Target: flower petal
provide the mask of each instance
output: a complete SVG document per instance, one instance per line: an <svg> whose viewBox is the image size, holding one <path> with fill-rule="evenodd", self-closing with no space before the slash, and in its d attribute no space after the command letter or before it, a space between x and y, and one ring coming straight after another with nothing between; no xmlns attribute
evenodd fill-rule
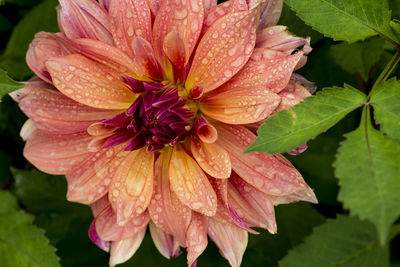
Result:
<svg viewBox="0 0 400 267"><path fill-rule="evenodd" d="M218 222L211 218L209 218L208 235L218 247L220 249L220 253L227 259L232 267L239 267L241 263L243 255L247 246L248 240L248 235L246 231L235 226L227 224L223 224Z"/></svg>
<svg viewBox="0 0 400 267"><path fill-rule="evenodd" d="M213 143L217 140L218 136L218 134L214 126L210 123L202 116L201 115L196 118L195 125L196 134L199 136L200 140L206 143Z"/></svg>
<svg viewBox="0 0 400 267"><path fill-rule="evenodd" d="M163 67L167 67L166 58L164 55L164 41L167 35L172 31L176 29L183 40L186 48L186 62L188 61L197 43L197 41L201 31L204 17L204 9L203 0L189 0L185 1L165 0L161 2L160 8L156 15L153 28L153 34L154 46L156 55Z"/></svg>
<svg viewBox="0 0 400 267"><path fill-rule="evenodd" d="M95 153L91 153L90 157L83 161L72 169L67 171L66 177L68 184L67 200L86 204L90 204L104 196L109 190L111 182L118 167L126 155L127 152L122 152L122 146L116 146L112 148L101 150Z"/></svg>
<svg viewBox="0 0 400 267"><path fill-rule="evenodd" d="M218 4L218 1L216 0L204 0L204 13L206 14L214 7Z"/></svg>
<svg viewBox="0 0 400 267"><path fill-rule="evenodd" d="M115 265L123 263L132 257L140 246L144 238L146 232L146 228L144 228L144 229L140 231L133 236L126 239L112 242L110 252L110 258L109 263L110 267L114 267Z"/></svg>
<svg viewBox="0 0 400 267"><path fill-rule="evenodd" d="M46 82L51 83L51 78L46 66L45 63L49 58L56 57L64 56L73 53L74 51L73 47L69 44L64 34L60 33L56 33L56 34L44 32L40 32L35 34L35 38L30 45L28 51L26 55L26 61L30 69L37 75Z"/></svg>
<svg viewBox="0 0 400 267"><path fill-rule="evenodd" d="M279 105L281 101L281 97L260 86L256 87L238 87L230 89L224 86L225 90L218 90L218 92L209 97L205 98L200 105L200 109L205 115L222 122L230 124L248 124L263 120L269 116Z"/></svg>
<svg viewBox="0 0 400 267"><path fill-rule="evenodd" d="M99 0L100 5L107 11L109 10L109 8L111 0Z"/></svg>
<svg viewBox="0 0 400 267"><path fill-rule="evenodd" d="M168 259L172 256L173 257L177 257L180 253L180 248L179 244L173 236L165 232L159 228L152 222L150 221L149 227L151 236L156 247L163 256Z"/></svg>
<svg viewBox="0 0 400 267"><path fill-rule="evenodd" d="M135 56L134 60L136 71L140 76L148 77L153 80L162 80L163 73L156 58L155 57L153 49L150 43L144 39L140 37L135 37L132 42L132 46Z"/></svg>
<svg viewBox="0 0 400 267"><path fill-rule="evenodd" d="M115 116L120 111L105 110L93 108L83 105L67 97L61 93L52 86L48 84L38 84L39 87L31 86L26 95L19 103L21 110L36 123L37 127L44 132L66 134L75 133L85 131L91 124L101 120Z"/></svg>
<svg viewBox="0 0 400 267"><path fill-rule="evenodd" d="M206 248L208 243L207 236L208 222L207 218L203 215L196 212L193 212L191 221L187 231L187 237L186 241L187 251L187 260L188 266L192 266L192 265L202 253Z"/></svg>
<svg viewBox="0 0 400 267"><path fill-rule="evenodd" d="M259 20L258 30L261 30L269 26L276 25L278 22L280 18L282 10L283 5L283 1L281 0L248 0L249 4L249 7L252 8L255 6L259 5L261 10L260 21Z"/></svg>
<svg viewBox="0 0 400 267"><path fill-rule="evenodd" d="M159 9L161 5L161 2L164 0L145 0L150 8L153 15L155 16L158 12Z"/></svg>
<svg viewBox="0 0 400 267"><path fill-rule="evenodd" d="M93 220L90 226L88 234L89 234L89 237L93 243L97 245L98 247L107 252L109 252L111 244L111 242L108 242L101 239L98 235L95 228L95 220Z"/></svg>
<svg viewBox="0 0 400 267"><path fill-rule="evenodd" d="M290 108L304 100L304 98L311 96L311 95L307 89L299 84L298 84L294 82L290 81L285 89L283 89L280 93L279 91L279 95L282 99L280 105L277 107L276 112L280 110L290 109Z"/></svg>
<svg viewBox="0 0 400 267"><path fill-rule="evenodd" d="M156 161L155 166L154 187L152 199L148 208L152 220L156 226L165 232L173 236L180 245L184 246L186 242L186 231L191 219L191 210L182 203L177 197L171 188L169 177L169 167L171 152L167 150L163 154L162 152Z"/></svg>
<svg viewBox="0 0 400 267"><path fill-rule="evenodd" d="M31 134L31 135L26 143L24 150L24 156L36 167L40 170L52 174L64 174L82 161L88 158L91 153L86 149L91 138L86 132L67 135L59 134L48 134L38 130Z"/></svg>
<svg viewBox="0 0 400 267"><path fill-rule="evenodd" d="M270 92L277 93L284 89L287 85L292 74L293 70L304 53L300 51L293 55L289 55L285 53L273 50L261 48L255 49L255 50L250 59L240 72L218 90L228 90L236 88L265 88L270 90Z"/></svg>
<svg viewBox="0 0 400 267"><path fill-rule="evenodd" d="M193 156L202 169L208 174L213 177L218 178L229 178L231 173L231 164L229 156L225 149L214 143L212 144L206 143L200 140L198 136L192 133L190 146Z"/></svg>
<svg viewBox="0 0 400 267"><path fill-rule="evenodd" d="M119 78L119 76L115 71L82 56L82 55L75 54L64 57L56 58L47 61L46 65L53 80L54 85L65 95L82 104L97 108L110 109L126 109L133 103L135 96Z"/></svg>
<svg viewBox="0 0 400 267"><path fill-rule="evenodd" d="M232 164L232 168L243 180L265 193L272 196L283 196L300 192L305 192L306 195L314 196L313 192L307 185L298 171L289 162L279 155L271 155L264 153L255 152L243 154L243 152L257 137L249 130L241 126L228 125L220 123L213 123L219 133L218 143L227 150L230 156Z"/></svg>
<svg viewBox="0 0 400 267"><path fill-rule="evenodd" d="M198 165L181 147L175 146L172 153L169 171L169 175L172 189L174 191L181 202L188 206L193 210L201 213L207 216L212 216L216 213L217 203L216 195L206 176Z"/></svg>
<svg viewBox="0 0 400 267"><path fill-rule="evenodd" d="M143 38L151 44L152 43L151 12L149 7L146 1L128 0L112 0L110 6L110 15L111 29L116 46L132 58L134 58L135 54L131 46L134 38L138 36Z"/></svg>
<svg viewBox="0 0 400 267"><path fill-rule="evenodd" d="M115 174L110 189L109 200L117 214L117 218L118 224L122 225L134 217L138 216L144 212L149 204L152 195L153 189L154 159L154 153L146 153L146 147L138 150L129 152L123 160Z"/></svg>
<svg viewBox="0 0 400 267"><path fill-rule="evenodd" d="M61 8L59 12L59 24L61 29L69 39L85 38L99 40L107 43L111 45L114 44L110 30L110 26L108 14L104 8L100 4L93 0L59 0Z"/></svg>
<svg viewBox="0 0 400 267"><path fill-rule="evenodd" d="M256 33L255 27L257 12L254 10L250 11L229 14L220 19L209 28L201 40L196 51L191 68L186 81L186 88L191 89L197 83L202 83L204 87L204 91L208 92L216 88L230 79L245 65L254 49Z"/></svg>

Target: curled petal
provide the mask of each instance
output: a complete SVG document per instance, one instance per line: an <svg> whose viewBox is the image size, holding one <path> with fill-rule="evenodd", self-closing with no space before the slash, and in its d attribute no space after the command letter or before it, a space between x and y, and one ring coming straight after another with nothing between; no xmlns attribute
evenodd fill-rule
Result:
<svg viewBox="0 0 400 267"><path fill-rule="evenodd" d="M28 119L21 128L20 133L21 138L25 141L27 141L29 138L38 128L34 121L33 121L30 119Z"/></svg>
<svg viewBox="0 0 400 267"><path fill-rule="evenodd" d="M195 122L195 126L196 132L200 139L202 141L206 143L213 143L217 140L218 136L218 135L217 131L214 126L210 123L202 116L198 116Z"/></svg>
<svg viewBox="0 0 400 267"><path fill-rule="evenodd" d="M197 259L205 249L208 243L207 238L208 220L204 215L194 212L189 226L187 232L186 247L187 245L187 258L188 266L192 266L192 264L196 262Z"/></svg>
<svg viewBox="0 0 400 267"><path fill-rule="evenodd" d="M101 249L107 252L109 252L111 244L111 242L105 241L100 238L97 233L95 227L95 221L94 219L90 226L88 234L89 234L89 237L94 244L95 244Z"/></svg>
<svg viewBox="0 0 400 267"><path fill-rule="evenodd" d="M154 54L153 49L150 43L144 39L140 37L135 37L132 42L132 46L135 56L134 60L136 71L139 76L143 76L155 80L161 80L163 74L158 62Z"/></svg>
<svg viewBox="0 0 400 267"><path fill-rule="evenodd" d="M218 2L216 1L218 0L204 0L204 13L207 14L212 8L216 6Z"/></svg>
<svg viewBox="0 0 400 267"><path fill-rule="evenodd" d="M173 150L170 163L169 174L172 189L176 194L180 201L191 208L192 210L197 211L207 216L212 216L216 213L217 203L216 195L206 176L195 160L188 155L181 147L175 146Z"/></svg>
<svg viewBox="0 0 400 267"><path fill-rule="evenodd" d="M217 178L229 178L231 173L231 164L229 156L225 149L216 144L211 144L203 142L198 136L192 135L190 144L192 153L197 162L204 171L211 176Z"/></svg>
<svg viewBox="0 0 400 267"><path fill-rule="evenodd" d="M200 105L200 109L205 115L222 122L232 124L248 124L263 120L269 116L279 105L282 99L277 94L273 93L267 89L260 87L237 87L232 89L225 87L211 96L204 99Z"/></svg>
<svg viewBox="0 0 400 267"><path fill-rule="evenodd" d="M161 4L162 0L145 0L150 8L153 15L155 16L157 14Z"/></svg>
<svg viewBox="0 0 400 267"><path fill-rule="evenodd" d="M99 0L100 5L107 11L109 10L109 8L111 0Z"/></svg>
<svg viewBox="0 0 400 267"><path fill-rule="evenodd" d="M243 255L247 246L248 240L248 235L246 231L235 226L227 224L223 224L209 217L208 235L218 247L220 249L220 253L227 259L232 267L239 267L241 263Z"/></svg>
<svg viewBox="0 0 400 267"><path fill-rule="evenodd" d="M171 235L165 232L159 228L152 222L150 221L149 227L151 236L155 245L159 251L164 257L168 259L172 256L173 257L177 257L180 253L180 249L179 242Z"/></svg>
<svg viewBox="0 0 400 267"><path fill-rule="evenodd" d="M257 137L249 130L241 126L228 125L220 123L214 123L220 135L216 142L227 150L230 156L232 164L232 169L245 181L259 190L271 196L284 196L294 194L300 194L304 197L303 200L315 202L315 195L305 182L300 174L293 166L290 162L280 155L271 155L264 153L255 152L243 154L243 152Z"/></svg>
<svg viewBox="0 0 400 267"><path fill-rule="evenodd" d="M152 42L151 17L151 11L146 1L128 0L113 0L110 5L110 11L111 29L116 46L132 58L136 55L132 49L132 42L135 37L141 37L146 40L151 44Z"/></svg>
<svg viewBox="0 0 400 267"><path fill-rule="evenodd" d="M168 234L172 235L177 242L182 246L184 246L186 242L186 231L191 219L191 210L182 203L177 197L171 188L169 177L169 166L171 154L171 150L167 150L158 157L155 164L154 185L153 195L148 209L153 222L159 228Z"/></svg>
<svg viewBox="0 0 400 267"><path fill-rule="evenodd" d="M110 258L109 263L110 267L114 267L115 265L120 264L126 261L132 257L140 246L144 238L146 232L146 228L144 228L133 236L126 239L112 242L110 252Z"/></svg>
<svg viewBox="0 0 400 267"><path fill-rule="evenodd" d="M30 135L24 149L24 156L34 165L40 170L52 174L64 174L81 162L89 157L91 153L86 149L91 138L86 132L67 135L53 134L48 134L38 130Z"/></svg>
<svg viewBox="0 0 400 267"><path fill-rule="evenodd" d="M291 150L287 152L288 154L293 155L295 156L300 154L307 150L308 147L307 144L301 144L298 148Z"/></svg>
<svg viewBox="0 0 400 267"><path fill-rule="evenodd" d="M192 65L186 81L186 88L191 89L197 83L202 83L204 87L204 91L208 92L213 90L227 81L235 75L246 63L250 57L254 49L256 33L255 32L255 23L257 15L256 10L237 13L232 13L225 16L217 21L210 27L202 38L196 50Z"/></svg>
<svg viewBox="0 0 400 267"><path fill-rule="evenodd" d="M92 212L94 217L97 217L109 204L108 198L107 196L103 196L103 197L96 201L91 204L90 205Z"/></svg>
<svg viewBox="0 0 400 267"><path fill-rule="evenodd" d="M53 57L57 57L64 56L70 54L74 52L73 48L62 33L54 33L40 32L35 34L35 38L30 45L28 51L26 55L26 61L31 70L42 79L47 82L51 84L51 78L49 73L45 64L48 59Z"/></svg>
<svg viewBox="0 0 400 267"><path fill-rule="evenodd" d="M123 160L114 176L110 190L109 197L110 202L117 214L117 220L120 225L122 225L134 217L138 216L144 212L149 204L152 195L153 187L154 161L154 153L147 153L145 148L138 150L129 152Z"/></svg>
<svg viewBox="0 0 400 267"><path fill-rule="evenodd" d="M301 102L307 97L311 96L311 95L307 89L299 84L298 84L294 82L290 81L285 89L278 93L281 98L281 102L279 106L277 107L276 111L288 109Z"/></svg>
<svg viewBox="0 0 400 267"><path fill-rule="evenodd" d="M135 96L120 79L118 73L107 67L77 54L73 54L65 57L51 59L47 61L46 65L53 80L54 85L65 95L82 104L96 108L109 109L126 109L133 103Z"/></svg>
<svg viewBox="0 0 400 267"><path fill-rule="evenodd" d="M69 39L85 38L99 40L112 45L113 41L111 33L108 14L104 8L100 4L93 0L59 0L61 8L59 12L59 22L60 28Z"/></svg>
<svg viewBox="0 0 400 267"><path fill-rule="evenodd" d="M283 1L281 0L248 0L250 9L251 8L253 8L258 5L260 6L261 12L260 19L258 27L258 31L259 31L269 26L276 25L278 22L281 15L283 5Z"/></svg>

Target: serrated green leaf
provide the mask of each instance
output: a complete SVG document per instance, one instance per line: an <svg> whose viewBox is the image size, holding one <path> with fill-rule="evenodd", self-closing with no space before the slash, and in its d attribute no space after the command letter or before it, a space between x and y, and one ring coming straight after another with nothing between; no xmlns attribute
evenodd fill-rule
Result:
<svg viewBox="0 0 400 267"><path fill-rule="evenodd" d="M394 42L398 42L397 38L393 33L389 24L391 17L387 0L375 1L377 0L289 0L285 0L285 3L295 10L299 17L315 29L329 37L339 40L350 42L359 41L378 34Z"/></svg>
<svg viewBox="0 0 400 267"><path fill-rule="evenodd" d="M358 266L367 267L384 267L389 266L389 250L387 246L381 247L378 242L376 232L374 228L370 223L362 221L354 217L340 216L336 219L330 219L324 224L315 228L310 236L306 238L305 242L288 253L288 254L280 263L280 267L329 267L327 266L350 267Z"/></svg>
<svg viewBox="0 0 400 267"><path fill-rule="evenodd" d="M44 235L44 231L32 225L33 217L20 210L16 206L16 200L8 192L0 191L1 208L0 225L0 252L1 266L8 267L13 267L17 266L24 267L50 267L61 266L58 262L58 258L55 253L55 249L50 245L48 240Z"/></svg>
<svg viewBox="0 0 400 267"><path fill-rule="evenodd" d="M367 98L364 94L350 86L347 85L343 88L335 87L331 88L327 88L313 96L307 98L302 102L289 110L284 110L269 118L265 122L258 130L258 136L255 142L249 146L246 152L258 151L273 154L285 152L295 148L311 139L315 138L319 134L325 131L334 125L350 112L363 104Z"/></svg>
<svg viewBox="0 0 400 267"><path fill-rule="evenodd" d="M378 231L381 243L386 242L390 225L397 219L400 214L400 163L400 144L394 140L389 138L373 128L369 116L369 109L364 111L360 127L356 130L346 135L346 140L341 143L334 166L336 168L335 173L339 181L341 188L339 192L338 199L343 202L345 208L348 208L352 214L360 216L361 219L367 219L374 223Z"/></svg>
<svg viewBox="0 0 400 267"><path fill-rule="evenodd" d="M24 84L17 82L11 79L4 70L0 69L0 100L7 94L13 91L21 88L24 87Z"/></svg>
<svg viewBox="0 0 400 267"><path fill-rule="evenodd" d="M332 45L330 50L330 54L334 62L339 65L343 69L351 74L360 74L364 81L368 81L370 71L372 67L376 65L384 51L383 48L385 41L384 39L377 37L368 39L363 42L357 42L352 44L348 44L344 42L336 45Z"/></svg>
<svg viewBox="0 0 400 267"><path fill-rule="evenodd" d="M58 31L56 7L59 1L55 0L44 0L44 1L32 9L14 28L5 50L3 54L0 58L0 66L8 71L10 76L19 80L23 80L32 75L32 73L25 63L25 57L29 44L34 39L34 34L40 31L45 31L54 32Z"/></svg>
<svg viewBox="0 0 400 267"><path fill-rule="evenodd" d="M381 126L381 130L393 138L400 139L400 81L393 79L381 84L374 89L371 93L371 99L370 101L374 109L374 117L377 122Z"/></svg>

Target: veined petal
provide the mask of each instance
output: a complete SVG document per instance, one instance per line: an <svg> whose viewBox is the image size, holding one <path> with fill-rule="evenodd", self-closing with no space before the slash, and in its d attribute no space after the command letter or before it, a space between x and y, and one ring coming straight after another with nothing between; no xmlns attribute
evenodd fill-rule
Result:
<svg viewBox="0 0 400 267"><path fill-rule="evenodd" d="M107 11L109 10L109 8L111 0L99 0L100 5Z"/></svg>
<svg viewBox="0 0 400 267"><path fill-rule="evenodd" d="M227 150L231 158L232 168L243 180L265 193L272 196L282 196L292 194L298 192L306 192L313 195L312 191L307 185L298 171L289 162L279 155L271 155L264 153L255 152L243 154L243 152L257 137L249 130L242 126L229 125L221 123L214 123L219 133L218 143Z"/></svg>
<svg viewBox="0 0 400 267"><path fill-rule="evenodd" d="M61 93L52 86L48 84L38 84L39 87L31 86L26 95L19 103L21 110L36 123L37 127L44 132L66 134L75 133L85 131L91 124L104 119L112 117L119 113L119 111L105 110L93 108L83 105L67 97Z"/></svg>
<svg viewBox="0 0 400 267"><path fill-rule="evenodd" d="M266 118L279 106L281 99L277 94L271 92L267 89L260 87L238 87L230 89L224 86L221 90L217 89L217 93L205 98L200 105L200 109L205 115L222 122L232 124L248 124L260 121Z"/></svg>
<svg viewBox="0 0 400 267"><path fill-rule="evenodd" d="M260 227L268 230L270 233L275 234L277 230L274 211L274 207L267 195L248 184L240 178L237 174L233 173L228 183L229 185L229 203L243 221L251 227Z"/></svg>
<svg viewBox="0 0 400 267"><path fill-rule="evenodd" d="M61 7L59 14L59 24L61 29L69 39L85 38L99 40L113 45L113 41L110 30L110 26L108 14L106 11L100 4L93 0L59 0Z"/></svg>
<svg viewBox="0 0 400 267"><path fill-rule="evenodd" d="M138 216L144 212L149 204L152 195L153 189L154 159L154 153L146 153L146 147L138 150L129 152L123 160L115 174L111 186L109 196L109 200L117 214L117 218L118 224L122 225L134 217Z"/></svg>
<svg viewBox="0 0 400 267"><path fill-rule="evenodd" d="M173 236L180 245L184 246L186 242L186 231L191 219L191 210L180 201L172 190L169 178L169 166L171 155L171 150L166 150L163 154L162 152L156 161L155 166L154 187L152 199L148 208L152 220L156 226L165 232Z"/></svg>
<svg viewBox="0 0 400 267"><path fill-rule="evenodd" d="M287 85L294 69L303 54L301 51L293 55L289 55L278 51L267 49L255 49L255 50L251 58L239 73L218 90L228 90L236 88L246 88L262 87L270 90L270 92L277 93L284 89Z"/></svg>
<svg viewBox="0 0 400 267"><path fill-rule="evenodd" d="M64 174L82 161L88 158L91 153L86 149L91 137L85 132L67 135L59 134L48 134L38 130L31 134L24 148L24 156L34 165L40 170L52 174Z"/></svg>
<svg viewBox="0 0 400 267"><path fill-rule="evenodd" d="M209 237L213 240L220 250L220 252L229 262L232 267L239 267L241 263L243 255L247 246L248 240L248 235L246 231L235 226L227 224L222 224L211 218L209 218L209 222L208 233Z"/></svg>
<svg viewBox="0 0 400 267"><path fill-rule="evenodd" d="M135 96L119 78L118 73L81 55L75 54L64 57L54 58L46 62L47 67L53 80L54 85L65 95L80 103L96 108L111 109L126 109L133 103Z"/></svg>
<svg viewBox="0 0 400 267"><path fill-rule="evenodd" d="M231 164L229 156L225 149L214 143L212 144L206 143L200 140L198 136L192 133L190 146L192 153L197 162L204 171L211 176L217 178L229 178L231 173Z"/></svg>
<svg viewBox="0 0 400 267"><path fill-rule="evenodd" d="M147 2L143 0L112 0L110 6L110 12L111 29L116 46L132 58L136 56L132 48L132 42L135 37L141 37L146 40L151 44L152 43L151 12Z"/></svg>
<svg viewBox="0 0 400 267"><path fill-rule="evenodd" d="M111 244L111 242L105 241L100 238L97 233L95 227L95 220L93 220L90 226L88 234L89 234L89 237L93 243L106 252L109 252Z"/></svg>
<svg viewBox="0 0 400 267"><path fill-rule="evenodd" d="M152 221L150 221L149 226L151 236L154 244L159 251L165 258L169 259L171 256L174 257L178 256L180 252L180 248L179 243L173 236L165 232L161 229L156 226Z"/></svg>
<svg viewBox="0 0 400 267"><path fill-rule="evenodd" d="M154 17L157 14L160 7L161 3L163 0L145 0L150 8L153 15Z"/></svg>
<svg viewBox="0 0 400 267"><path fill-rule="evenodd" d="M174 29L165 36L163 47L163 50L165 54L171 62L172 63L180 70L184 68L186 63L187 63L187 59L186 58L189 53L187 50L188 48L179 33L176 29Z"/></svg>
<svg viewBox="0 0 400 267"><path fill-rule="evenodd" d="M83 161L72 169L67 171L66 177L68 184L67 200L86 204L90 204L104 196L109 190L111 182L117 169L125 157L127 152L121 152L123 147L122 145L111 148L101 150L95 153L91 153L90 157Z"/></svg>
<svg viewBox="0 0 400 267"><path fill-rule="evenodd" d="M100 212L96 218L95 224L97 233L102 240L109 241L116 241L126 239L133 236L144 229L147 225L150 219L147 211L138 216L133 218L124 225L122 226L118 225L117 221L117 217L110 204L107 204L104 209Z"/></svg>
<svg viewBox="0 0 400 267"><path fill-rule="evenodd" d="M180 201L191 208L192 210L197 211L207 216L212 216L216 213L217 203L216 195L206 176L198 165L195 160L190 157L180 146L174 146L170 162L169 175L172 189L176 194Z"/></svg>
<svg viewBox="0 0 400 267"><path fill-rule="evenodd" d="M156 58L152 47L150 43L144 39L140 37L134 37L131 44L135 55L134 60L136 71L138 75L143 77L147 77L153 80L162 80L163 73Z"/></svg>
<svg viewBox="0 0 400 267"><path fill-rule="evenodd" d="M297 83L290 81L285 89L283 89L280 93L279 91L279 95L282 99L280 105L277 107L276 112L280 110L290 109L290 108L304 100L304 98L311 96L310 92L304 87Z"/></svg>
<svg viewBox="0 0 400 267"><path fill-rule="evenodd" d="M115 265L120 264L126 261L132 257L140 246L144 238L146 232L146 228L143 228L142 230L137 233L133 236L126 239L112 242L110 252L110 258L109 263L110 267L114 267Z"/></svg>
<svg viewBox="0 0 400 267"><path fill-rule="evenodd" d="M204 14L206 14L214 7L218 4L218 1L216 0L204 0Z"/></svg>
<svg viewBox="0 0 400 267"><path fill-rule="evenodd" d="M188 266L192 266L192 265L202 253L206 248L208 243L207 236L208 222L207 218L203 215L196 212L193 212L191 221L187 231L186 248L187 246L187 260Z"/></svg>
<svg viewBox="0 0 400 267"><path fill-rule="evenodd" d="M283 5L283 1L281 0L247 0L250 8L254 8L254 7L259 5L261 10L261 13L258 28L259 31L269 26L276 25L278 22L281 15Z"/></svg>
<svg viewBox="0 0 400 267"><path fill-rule="evenodd" d="M211 26L202 38L196 50L192 65L186 81L186 88L191 89L197 83L203 83L205 93L213 90L227 81L235 75L246 63L250 57L254 49L256 33L255 26L257 14L256 10L242 12L229 14L220 19Z"/></svg>
<svg viewBox="0 0 400 267"><path fill-rule="evenodd" d="M202 28L204 16L204 9L203 0L189 0L185 1L165 0L161 2L160 8L156 15L153 28L153 34L154 46L156 55L163 67L167 67L166 58L164 55L164 41L167 35L172 31L176 29L183 40L186 48L186 62L188 61L195 47Z"/></svg>
<svg viewBox="0 0 400 267"><path fill-rule="evenodd" d="M58 57L67 55L73 53L74 51L73 47L69 44L64 34L60 33L54 33L40 32L35 34L35 38L30 45L28 51L26 55L26 61L31 70L42 79L47 82L51 84L51 78L49 73L45 64L48 59L54 57Z"/></svg>

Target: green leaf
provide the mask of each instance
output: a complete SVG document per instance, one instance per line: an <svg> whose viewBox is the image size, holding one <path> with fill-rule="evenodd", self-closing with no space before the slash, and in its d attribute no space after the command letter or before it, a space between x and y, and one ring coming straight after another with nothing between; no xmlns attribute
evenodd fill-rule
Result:
<svg viewBox="0 0 400 267"><path fill-rule="evenodd" d="M302 102L289 110L284 110L269 118L265 122L258 130L258 136L255 142L249 146L246 152L258 151L273 154L285 152L295 148L330 128L343 118L344 116L363 104L367 100L364 94L350 86L346 85L344 88L335 87L331 88L327 88L313 96L307 98Z"/></svg>
<svg viewBox="0 0 400 267"><path fill-rule="evenodd" d="M313 229L313 234L306 238L305 242L288 253L288 254L280 263L280 267L304 267L302 266L313 267L343 266L350 267L358 266L369 267L384 267L389 266L389 250L387 246L383 247L379 246L375 229L370 223L362 221L354 217L340 216L336 219L330 219L324 224Z"/></svg>
<svg viewBox="0 0 400 267"><path fill-rule="evenodd" d="M0 58L0 66L8 71L10 76L19 80L23 80L32 75L32 73L25 63L25 56L29 46L29 43L34 39L34 34L40 31L45 31L54 32L58 31L56 7L59 2L56 0L45 0L35 7L16 25L8 42L5 50L3 54Z"/></svg>
<svg viewBox="0 0 400 267"><path fill-rule="evenodd" d="M381 84L374 89L371 93L371 99L370 101L374 109L374 117L377 122L381 125L381 130L393 138L400 139L400 81L393 79Z"/></svg>
<svg viewBox="0 0 400 267"><path fill-rule="evenodd" d="M0 100L7 94L13 91L21 88L24 87L24 84L17 82L13 80L9 77L5 71L0 69Z"/></svg>
<svg viewBox="0 0 400 267"><path fill-rule="evenodd" d="M368 81L369 75L371 68L377 64L383 52L384 52L383 47L385 43L385 40L381 38L376 37L374 38L370 38L363 42L357 42L352 44L342 43L335 45L331 46L330 54L334 62L343 68L343 69L351 74L360 74L364 81Z"/></svg>
<svg viewBox="0 0 400 267"><path fill-rule="evenodd" d="M339 40L350 42L359 41L378 34L393 42L398 42L397 38L393 33L389 24L390 23L391 15L388 5L388 0L380 0L382 1L371 0L285 0L285 3L295 10L299 17L315 29L329 37Z"/></svg>
<svg viewBox="0 0 400 267"><path fill-rule="evenodd" d="M369 109L364 110L360 127L356 130L346 135L346 140L342 142L337 155L337 159L334 165L336 169L335 173L339 181L341 188L337 198L344 203L344 207L349 209L351 213L360 216L361 219L367 219L375 224L379 234L379 238L382 244L386 241L390 225L397 219L400 214L400 175L400 144L394 140L389 138L373 128L369 116Z"/></svg>
<svg viewBox="0 0 400 267"><path fill-rule="evenodd" d="M15 198L12 197L10 193L4 191L0 191L0 215L0 253L1 265L5 267L15 267L13 266L28 267L48 267L61 266L58 262L58 257L56 256L54 247L50 246L48 240L44 235L44 231L32 225L33 217L18 209Z"/></svg>
<svg viewBox="0 0 400 267"><path fill-rule="evenodd" d="M400 19L400 1L396 0L389 0L389 5L392 12L392 18L395 19Z"/></svg>

